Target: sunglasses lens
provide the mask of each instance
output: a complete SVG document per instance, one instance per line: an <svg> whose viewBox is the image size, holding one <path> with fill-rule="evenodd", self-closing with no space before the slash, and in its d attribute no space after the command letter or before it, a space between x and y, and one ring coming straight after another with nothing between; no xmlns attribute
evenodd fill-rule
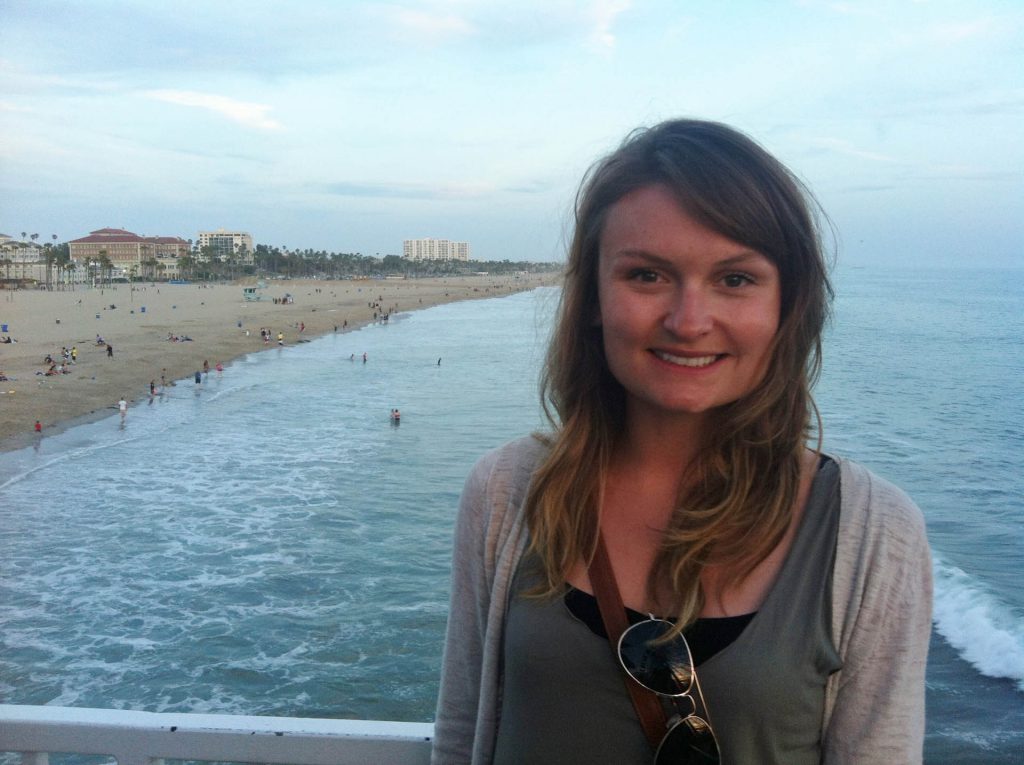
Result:
<svg viewBox="0 0 1024 765"><path fill-rule="evenodd" d="M692 660L685 639L679 636L667 642L656 642L672 629L673 625L669 622L661 620L648 620L632 626L623 633L619 643L620 660L628 674L641 685L658 694L666 696L678 696L689 692L693 677Z"/></svg>
<svg viewBox="0 0 1024 765"><path fill-rule="evenodd" d="M655 765L717 765L720 761L719 748L709 725L699 717L691 716L682 720L672 727L661 743L655 757Z"/></svg>

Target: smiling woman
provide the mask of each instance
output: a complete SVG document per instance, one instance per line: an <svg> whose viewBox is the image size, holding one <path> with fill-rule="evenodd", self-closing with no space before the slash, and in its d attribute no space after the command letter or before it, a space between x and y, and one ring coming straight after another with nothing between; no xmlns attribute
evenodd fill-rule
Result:
<svg viewBox="0 0 1024 765"><path fill-rule="evenodd" d="M924 672L930 626L931 570L921 514L902 492L855 464L811 447L814 406L809 392L820 365L821 336L831 292L808 195L785 167L743 134L718 123L679 119L637 132L591 170L580 193L565 288L543 380L554 433L513 442L481 459L466 482L455 541L451 606L433 756L437 763L592 762L659 763L759 762L791 765L920 761L924 726Z"/></svg>

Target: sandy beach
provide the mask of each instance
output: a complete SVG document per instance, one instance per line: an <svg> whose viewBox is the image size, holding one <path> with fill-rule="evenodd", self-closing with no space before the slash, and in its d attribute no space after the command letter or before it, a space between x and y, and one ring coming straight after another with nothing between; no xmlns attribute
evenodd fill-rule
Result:
<svg viewBox="0 0 1024 765"><path fill-rule="evenodd" d="M226 285L165 284L118 285L64 292L28 291L0 291L0 338L11 336L16 342L0 346L0 402L0 450L19 448L32 442L36 420L41 423L43 436L86 418L103 416L117 410L117 402L123 395L130 404L149 397L150 385L190 378L207 363L212 371L219 362L228 374L232 359L278 346L278 332L286 346L330 332L348 332L373 322L375 313L401 313L459 300L489 298L559 282L557 274L533 274L525 277L475 276L430 279L329 281L315 280L268 281L259 301L245 301L242 288L255 282ZM77 358L67 374L45 375L47 353L60 365L62 348L77 349ZM268 346L261 337L261 328L269 329L273 338ZM293 303L283 300L290 293Z"/></svg>

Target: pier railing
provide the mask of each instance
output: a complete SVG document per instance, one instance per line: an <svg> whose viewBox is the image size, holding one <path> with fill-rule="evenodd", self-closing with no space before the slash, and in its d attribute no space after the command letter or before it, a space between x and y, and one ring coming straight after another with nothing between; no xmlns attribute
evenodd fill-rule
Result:
<svg viewBox="0 0 1024 765"><path fill-rule="evenodd" d="M424 765L429 762L433 724L423 723L200 714L156 713L117 710L0 704L0 754L8 752L21 753L21 765L48 765L50 753L102 755L114 758L119 765L162 765L163 760L253 763L278 763L293 765Z"/></svg>

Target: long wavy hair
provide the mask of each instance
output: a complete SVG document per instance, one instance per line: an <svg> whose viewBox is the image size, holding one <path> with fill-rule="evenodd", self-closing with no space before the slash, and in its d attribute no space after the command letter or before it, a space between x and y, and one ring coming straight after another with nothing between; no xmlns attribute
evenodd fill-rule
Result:
<svg viewBox="0 0 1024 765"><path fill-rule="evenodd" d="M628 193L657 183L671 189L684 212L706 227L769 258L778 269L781 287L780 319L763 379L743 398L712 411L707 436L683 481L676 506L648 580L648 593L652 600L670 584L679 631L696 619L704 605L699 573L710 562L724 567L729 585L742 581L777 545L790 524L800 479L801 455L818 415L810 393L821 365L821 336L833 297L822 248L817 205L807 189L786 167L751 139L726 125L698 120L674 120L632 132L616 150L590 168L576 198L575 224L558 315L542 378L542 403L554 429L547 458L534 475L525 505L532 546L543 564L545 579L534 594L551 596L564 591L569 571L578 560L590 561L597 541L604 474L625 422L625 391L607 368L600 325L597 276L600 240L609 209Z"/></svg>

